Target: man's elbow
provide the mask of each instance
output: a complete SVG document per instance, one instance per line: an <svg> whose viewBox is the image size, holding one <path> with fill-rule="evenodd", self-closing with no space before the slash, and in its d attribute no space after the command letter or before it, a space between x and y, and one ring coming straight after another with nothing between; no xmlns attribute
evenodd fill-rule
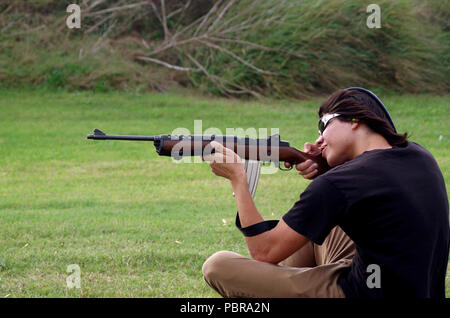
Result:
<svg viewBox="0 0 450 318"><path fill-rule="evenodd" d="M273 264L277 264L282 260L280 260L268 249L263 249L265 250L250 251L251 257L255 260L262 262L264 262Z"/></svg>
<svg viewBox="0 0 450 318"><path fill-rule="evenodd" d="M262 233L262 234L247 239L247 244L251 257L255 260L268 263L274 264L278 264L281 260L279 259L280 255L280 247L277 243L273 238L273 230Z"/></svg>

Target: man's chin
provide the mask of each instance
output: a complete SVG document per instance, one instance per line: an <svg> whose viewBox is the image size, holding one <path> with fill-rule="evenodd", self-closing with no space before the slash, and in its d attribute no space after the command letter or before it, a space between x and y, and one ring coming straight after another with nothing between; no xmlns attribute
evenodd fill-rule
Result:
<svg viewBox="0 0 450 318"><path fill-rule="evenodd" d="M328 155L327 156L326 154L325 159L330 167L332 167L332 168L337 166L343 163L344 162L341 162L332 156Z"/></svg>
<svg viewBox="0 0 450 318"><path fill-rule="evenodd" d="M331 168L338 166L339 164L334 163L327 160L328 164Z"/></svg>
<svg viewBox="0 0 450 318"><path fill-rule="evenodd" d="M334 167L339 165L343 163L338 160L340 158L336 158L330 150L328 147L324 147L326 148L322 151L322 156L327 162L330 167Z"/></svg>
<svg viewBox="0 0 450 318"><path fill-rule="evenodd" d="M335 158L328 156L325 158L329 166L333 168L334 167L344 164L344 163L349 160L344 160L337 158Z"/></svg>

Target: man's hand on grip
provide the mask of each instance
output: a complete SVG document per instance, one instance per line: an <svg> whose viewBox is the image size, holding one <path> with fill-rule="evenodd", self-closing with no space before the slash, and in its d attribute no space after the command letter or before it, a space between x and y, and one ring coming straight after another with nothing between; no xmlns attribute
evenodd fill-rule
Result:
<svg viewBox="0 0 450 318"><path fill-rule="evenodd" d="M313 179L318 173L318 165L311 160L307 160L303 162L296 165L296 168L300 175L301 175L306 179ZM308 142L304 144L304 152L308 154L314 155L318 155L320 152L319 146L316 144L312 144ZM286 168L290 168L291 166L292 165L287 162L284 163L284 164Z"/></svg>

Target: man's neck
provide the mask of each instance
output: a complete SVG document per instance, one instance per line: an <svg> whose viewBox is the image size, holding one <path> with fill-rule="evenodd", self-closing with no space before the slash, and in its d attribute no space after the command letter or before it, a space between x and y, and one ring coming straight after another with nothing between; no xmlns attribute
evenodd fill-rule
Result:
<svg viewBox="0 0 450 318"><path fill-rule="evenodd" d="M392 148L392 147L383 136L380 135L375 133L368 133L364 138L360 138L358 143L355 146L354 158L367 151L369 151L379 149L388 149Z"/></svg>

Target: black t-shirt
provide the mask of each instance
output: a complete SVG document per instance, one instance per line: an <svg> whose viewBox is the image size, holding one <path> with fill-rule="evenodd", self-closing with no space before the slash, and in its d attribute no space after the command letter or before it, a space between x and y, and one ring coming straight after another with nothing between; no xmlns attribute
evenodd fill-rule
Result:
<svg viewBox="0 0 450 318"><path fill-rule="evenodd" d="M445 297L445 279L448 260L450 234L449 221L449 206L444 180L436 161L426 149L416 143L408 142L406 146L368 151L314 179L300 196L300 200L283 216L283 220L294 230L320 245L335 226L339 225L356 244L356 252L351 267L341 273L338 281L347 297L415 297L424 298ZM376 268L370 264L378 265L378 274ZM374 274L379 276L377 281Z"/></svg>

